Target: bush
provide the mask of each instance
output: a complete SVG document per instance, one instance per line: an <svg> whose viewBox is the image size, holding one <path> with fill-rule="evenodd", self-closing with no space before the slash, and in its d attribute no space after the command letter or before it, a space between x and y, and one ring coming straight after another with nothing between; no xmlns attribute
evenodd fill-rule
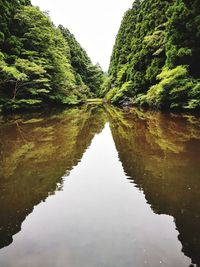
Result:
<svg viewBox="0 0 200 267"><path fill-rule="evenodd" d="M118 103L124 99L126 98L128 92L129 93L130 91L130 94L133 86L133 85L131 81L127 82L125 82L122 86L116 93L113 97L111 101L113 102L111 103Z"/></svg>
<svg viewBox="0 0 200 267"><path fill-rule="evenodd" d="M157 79L161 81L157 84L151 87L147 93L146 98L146 100L149 105L149 106L153 106L157 108L183 108L186 103L185 102L187 98L187 94L188 90L192 87L192 83L188 76L187 66L177 66L176 68L172 69L163 69L163 70L157 77Z"/></svg>
<svg viewBox="0 0 200 267"><path fill-rule="evenodd" d="M115 95L116 95L119 90L119 88L115 87L113 88L106 94L105 99L110 102Z"/></svg>

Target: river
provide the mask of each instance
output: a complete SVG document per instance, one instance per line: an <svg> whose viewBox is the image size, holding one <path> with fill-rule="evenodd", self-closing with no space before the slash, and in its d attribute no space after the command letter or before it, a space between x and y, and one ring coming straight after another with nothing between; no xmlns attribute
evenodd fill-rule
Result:
<svg viewBox="0 0 200 267"><path fill-rule="evenodd" d="M152 267L179 267L200 266L200 118L187 114L171 114L133 109L122 110L112 107L90 105L47 114L16 115L0 118L0 267Z"/></svg>

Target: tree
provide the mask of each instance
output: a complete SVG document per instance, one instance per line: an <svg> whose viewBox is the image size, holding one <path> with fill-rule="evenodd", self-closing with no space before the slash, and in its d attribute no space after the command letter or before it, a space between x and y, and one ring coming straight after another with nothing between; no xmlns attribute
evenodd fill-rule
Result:
<svg viewBox="0 0 200 267"><path fill-rule="evenodd" d="M199 26L200 18L200 7L197 0L172 0L168 1L162 0L138 0L133 3L132 9L126 12L117 36L111 59L109 71L109 76L112 83L111 89L113 101L117 103L129 100L135 104L153 106L158 108L162 107L169 108L187 109L200 108L200 102L198 89L194 91L190 88L199 88L200 73L198 68L198 64L200 60L200 30ZM175 88L164 89L162 78L160 82L160 77L167 73L173 73L173 84ZM124 86L128 82L132 82L128 90L123 90ZM165 97L160 97L160 93L152 95L152 92L158 92L160 89ZM184 76L179 77L180 70L187 70ZM150 101L152 96L155 101ZM191 89L193 92L191 100Z"/></svg>
<svg viewBox="0 0 200 267"><path fill-rule="evenodd" d="M94 65L84 49L81 46L75 38L73 34L71 34L69 30L60 25L59 28L63 35L66 41L69 45L70 53L70 58L72 67L78 84L79 84L83 87L86 86L89 92L90 90L94 95L98 96L101 90L101 87L104 80L104 77L103 72L99 64Z"/></svg>
<svg viewBox="0 0 200 267"><path fill-rule="evenodd" d="M70 32L65 31L63 35L64 28L56 28L50 19L48 14L41 12L39 8L31 6L30 1L23 0L15 1L11 3L7 0L2 0L0 4L0 88L1 102L4 106L4 110L11 110L22 107L26 104L32 108L34 104L49 105L76 104L84 100L91 95L92 85L96 82L100 87L100 82L95 80L100 78L97 74L101 70L92 65L91 69L88 66L92 64L86 53L81 47ZM95 68L95 74L90 70Z"/></svg>

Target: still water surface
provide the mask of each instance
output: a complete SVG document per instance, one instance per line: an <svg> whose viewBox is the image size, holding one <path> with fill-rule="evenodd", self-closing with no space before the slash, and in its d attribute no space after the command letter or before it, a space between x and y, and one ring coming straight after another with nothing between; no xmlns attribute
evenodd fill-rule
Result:
<svg viewBox="0 0 200 267"><path fill-rule="evenodd" d="M43 115L18 116L1 119L0 130L0 267L7 267L154 267L163 266L172 267L200 266L200 124L200 120L190 115L174 115L140 111L135 109L124 111L109 107L86 106L58 113Z"/></svg>

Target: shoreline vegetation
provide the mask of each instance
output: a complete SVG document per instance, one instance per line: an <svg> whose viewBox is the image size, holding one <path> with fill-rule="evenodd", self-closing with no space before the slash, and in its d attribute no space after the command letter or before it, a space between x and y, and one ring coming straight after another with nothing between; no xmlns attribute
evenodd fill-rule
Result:
<svg viewBox="0 0 200 267"><path fill-rule="evenodd" d="M200 73L199 69L200 55L200 6L198 0L135 0L131 8L124 15L114 46L109 69L110 89L107 93L106 97L112 104L127 104L148 107L161 110L181 111L200 110Z"/></svg>
<svg viewBox="0 0 200 267"><path fill-rule="evenodd" d="M94 65L84 49L80 45L72 33L61 25L55 27L50 18L48 12L42 12L38 7L32 6L30 0L21 0L11 3L7 0L0 2L0 64L0 113L18 113L26 111L47 110L55 108L69 107L82 104L98 104L107 103L124 107L135 106L160 110L166 110L176 112L193 112L198 113L200 109L200 72L198 67L200 60L200 7L197 0L173 0L169 1L153 0L135 0L131 8L124 15L113 50L108 73L104 73L99 64Z"/></svg>
<svg viewBox="0 0 200 267"><path fill-rule="evenodd" d="M57 28L52 22L47 12L42 12L38 7L32 6L30 0L21 0L12 2L5 0L0 2L0 101L0 107L4 113L9 112L17 112L21 110L30 110L48 106L56 106L75 105L85 101L88 98L96 97L101 88L103 82L104 76L103 72L99 64L94 65L88 56L86 52L77 41L72 33L61 25Z"/></svg>

